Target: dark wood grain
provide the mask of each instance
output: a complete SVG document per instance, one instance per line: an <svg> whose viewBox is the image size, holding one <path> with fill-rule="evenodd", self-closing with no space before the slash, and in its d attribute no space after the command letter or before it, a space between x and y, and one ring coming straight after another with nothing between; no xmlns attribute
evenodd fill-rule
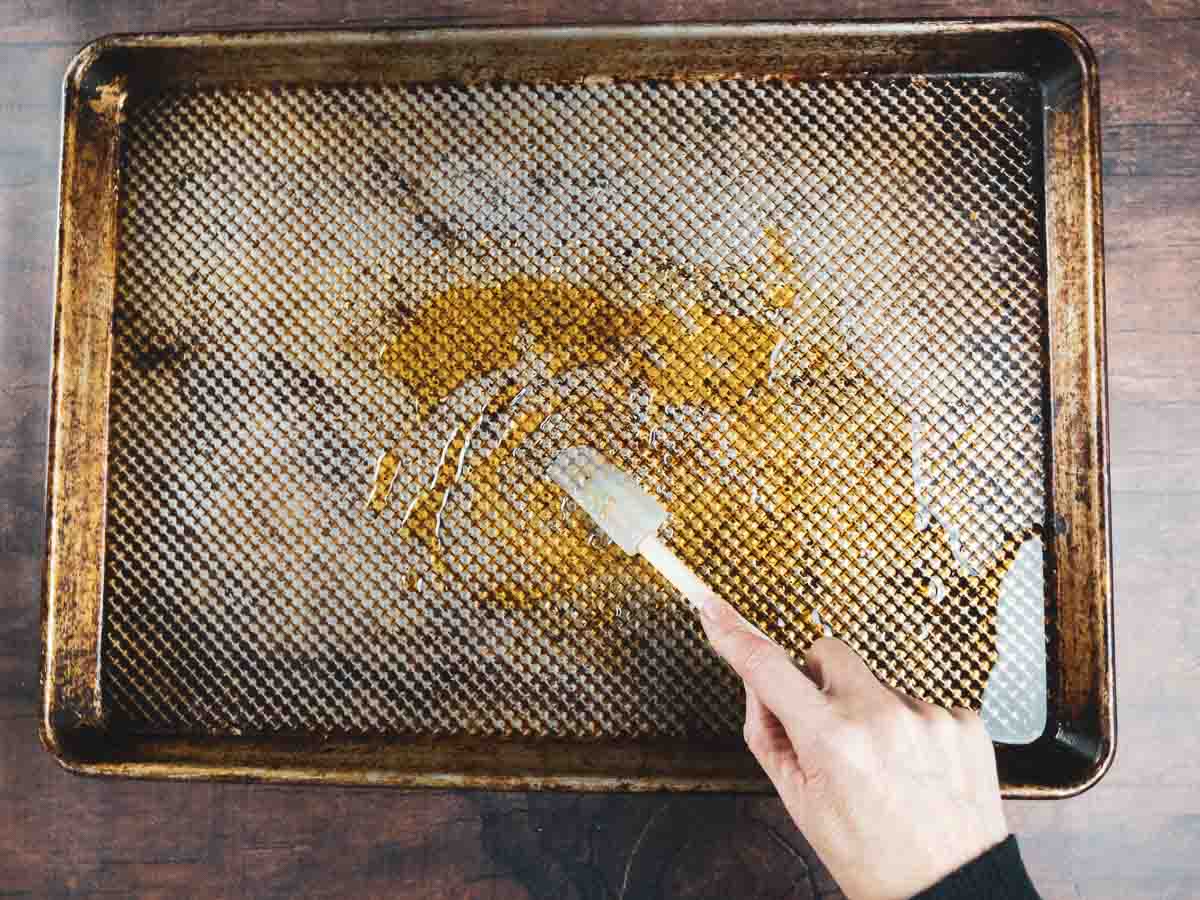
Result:
<svg viewBox="0 0 1200 900"><path fill-rule="evenodd" d="M368 22L511 23L773 18L829 15L829 6L812 0L752 2L649 0L555 6L511 0L420 0L401 7L378 0L304 1L59 2L28 0L0 6L0 538L0 896L257 896L490 898L833 897L833 886L774 799L401 792L82 780L63 773L37 744L36 727L42 510L60 86L63 71L78 45L105 32L225 26ZM1071 0L1049 4L908 0L895 4L855 2L842 6L843 15L887 16L1047 14L1065 18L1084 32L1099 53L1103 100L1113 503L1120 749L1114 770L1094 790L1072 801L1009 803L1008 812L1036 881L1051 898L1190 898L1200 882L1200 715L1200 374L1200 11L1193 0Z"/></svg>

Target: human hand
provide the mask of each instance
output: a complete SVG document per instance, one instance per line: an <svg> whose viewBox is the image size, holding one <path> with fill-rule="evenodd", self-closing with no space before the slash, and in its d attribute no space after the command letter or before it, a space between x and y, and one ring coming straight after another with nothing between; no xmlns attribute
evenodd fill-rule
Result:
<svg viewBox="0 0 1200 900"><path fill-rule="evenodd" d="M698 598L703 626L713 646L745 681L747 704L745 734L747 744L777 790L791 817L851 900L893 900L912 897L1007 838L1008 832L1002 807L993 748L979 717L968 710L949 711L907 697L878 681L855 652L839 640L822 638L808 651L803 672L783 649L760 635L726 603L714 597Z"/></svg>

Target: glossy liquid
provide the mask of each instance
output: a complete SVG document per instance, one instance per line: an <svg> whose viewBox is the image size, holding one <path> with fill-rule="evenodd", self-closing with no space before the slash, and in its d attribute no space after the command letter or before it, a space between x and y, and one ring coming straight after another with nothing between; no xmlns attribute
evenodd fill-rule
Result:
<svg viewBox="0 0 1200 900"><path fill-rule="evenodd" d="M379 364L430 413L442 414L471 381L508 373L508 381L473 422L462 415L432 479L406 512L401 527L428 547L433 572L469 585L477 602L518 609L560 604L576 605L561 627L596 627L657 579L641 560L631 560L602 540L543 475L546 460L565 446L583 444L601 449L662 499L673 514L666 533L673 548L763 631L797 651L829 629L872 656L900 644L929 678L964 640L978 647L994 646L994 613L1000 581L1024 535L1012 535L989 565L978 571L964 558L958 526L934 507L914 417L860 365L837 330L838 304L805 282L779 234L769 230L763 237L767 270L714 273L707 283L734 289L746 309L731 309L727 299L682 303L672 292L640 291L636 306L566 282L518 277L490 287L457 287L421 303L379 353ZM459 484L469 485L466 533L448 536L448 505ZM372 508L386 502L384 453L371 494ZM986 677L982 672L973 693L955 699L976 703ZM444 549L453 542L462 552L448 559Z"/></svg>

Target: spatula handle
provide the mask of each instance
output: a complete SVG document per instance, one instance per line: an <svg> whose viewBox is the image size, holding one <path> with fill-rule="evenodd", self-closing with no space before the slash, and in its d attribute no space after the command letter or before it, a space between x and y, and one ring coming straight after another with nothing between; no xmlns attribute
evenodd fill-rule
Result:
<svg viewBox="0 0 1200 900"><path fill-rule="evenodd" d="M714 592L672 551L668 548L656 534L652 534L639 544L637 550L668 582L681 592L692 605L696 607L700 597Z"/></svg>
<svg viewBox="0 0 1200 900"><path fill-rule="evenodd" d="M661 541L656 534L652 534L638 545L638 552L671 584L680 591L693 607L699 610L698 599L705 595L715 593L692 570ZM742 620L747 628L766 640L772 640L757 627L743 617Z"/></svg>

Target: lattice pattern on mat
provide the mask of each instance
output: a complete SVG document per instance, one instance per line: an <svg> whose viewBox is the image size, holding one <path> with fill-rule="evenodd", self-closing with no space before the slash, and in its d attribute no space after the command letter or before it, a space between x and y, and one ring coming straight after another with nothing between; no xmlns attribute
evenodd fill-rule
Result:
<svg viewBox="0 0 1200 900"><path fill-rule="evenodd" d="M1044 521L1040 141L1034 88L1016 79L888 80L230 89L170 92L134 106L127 121L115 338L103 679L105 702L132 728L161 731L482 734L544 737L737 735L741 704L738 686L707 649L692 614L646 566L606 544L544 475L549 460L564 446L592 445L626 468L670 506L669 543L766 632L798 652L828 628L854 645L884 677L916 695L948 704L978 705L995 658L995 606L1008 565Z"/></svg>

